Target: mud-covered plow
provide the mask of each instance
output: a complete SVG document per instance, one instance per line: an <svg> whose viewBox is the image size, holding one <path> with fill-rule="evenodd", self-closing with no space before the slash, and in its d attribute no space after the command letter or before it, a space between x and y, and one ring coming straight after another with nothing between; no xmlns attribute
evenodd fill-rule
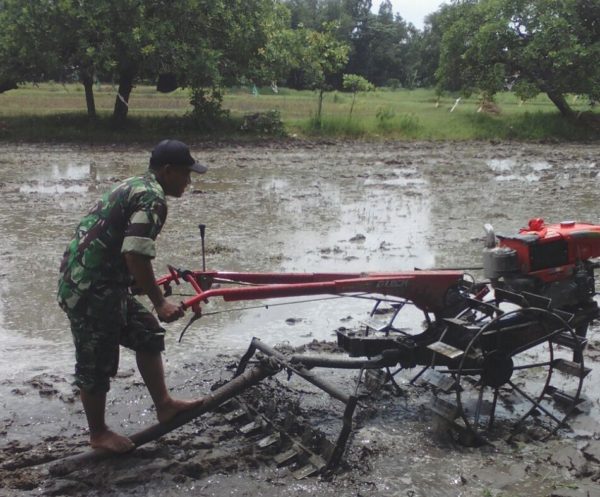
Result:
<svg viewBox="0 0 600 497"><path fill-rule="evenodd" d="M170 273L156 281L170 295L174 286L185 282L192 286L196 294L181 304L195 313L190 323L202 315L202 306L211 300L238 301L324 295L373 300L370 318L358 329L337 329L337 343L347 356L284 353L254 337L246 354L240 360L233 378L241 376L252 363L269 364L273 372L304 379L339 403L341 427L336 437L329 438L291 407L283 406L277 396L240 395L220 407L226 419L238 423L241 434L254 434L259 448L272 451L277 464L295 463L297 478L333 469L339 464L353 428L355 409L372 403L360 387L374 380L400 390L399 379L430 394L432 411L456 437L467 444L490 443L499 438L511 438L521 431L535 429L545 438L568 426L569 418L583 408L583 382L589 371L583 364L588 325L600 314L595 297L595 258L600 256L600 226L571 222L548 225L538 218L514 236L496 236L488 225L483 258L483 280L477 281L461 270L388 272L384 273L254 273L182 270L170 267ZM422 324L411 330L402 324L403 308L413 306L423 313ZM356 370L352 382L333 383L323 370Z"/></svg>

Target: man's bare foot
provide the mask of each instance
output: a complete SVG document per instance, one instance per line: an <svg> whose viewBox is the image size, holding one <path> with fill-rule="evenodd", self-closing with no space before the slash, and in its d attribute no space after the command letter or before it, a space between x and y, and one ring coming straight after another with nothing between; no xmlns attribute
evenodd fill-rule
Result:
<svg viewBox="0 0 600 497"><path fill-rule="evenodd" d="M157 418L160 423L164 423L171 420L179 413L196 407L200 405L204 402L204 398L193 400L181 400L170 398L160 405L156 405L157 413Z"/></svg>
<svg viewBox="0 0 600 497"><path fill-rule="evenodd" d="M134 449L135 445L129 438L118 434L108 429L107 430L90 435L90 444L92 448L101 448L117 453L125 453Z"/></svg>

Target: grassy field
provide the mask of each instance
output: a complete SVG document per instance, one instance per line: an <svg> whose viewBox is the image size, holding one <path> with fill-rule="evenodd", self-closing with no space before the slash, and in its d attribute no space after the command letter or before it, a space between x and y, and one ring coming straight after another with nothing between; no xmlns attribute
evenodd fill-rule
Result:
<svg viewBox="0 0 600 497"><path fill-rule="evenodd" d="M248 88L228 89L222 106L230 112L230 119L216 126L202 126L188 118L191 108L188 91L179 89L169 94L158 93L153 86L137 86L132 93L129 104L129 124L117 129L110 119L117 89L107 84L95 87L95 98L99 119L91 122L86 116L83 86L47 83L37 86L29 85L0 94L0 140L37 141L82 141L103 142L152 141L166 135L176 135L188 140L217 139L255 139L261 130L241 131L243 117L248 114L278 111L288 136L309 137L330 137L360 139L427 140L471 140L494 139L535 140L551 139L562 140L598 140L598 133L582 126L573 125L562 118L552 103L543 95L523 103L510 93L499 94L496 99L496 112L478 112L480 104L478 97L463 98L457 103L457 96L446 95L438 98L433 90L380 90L358 94L351 116L352 94L332 92L325 95L321 122L316 124L317 93L309 91L297 91L281 88L276 94L269 88L261 88L256 96ZM585 112L593 110L598 116L600 111L591 109L586 99L569 97L569 102L575 110Z"/></svg>

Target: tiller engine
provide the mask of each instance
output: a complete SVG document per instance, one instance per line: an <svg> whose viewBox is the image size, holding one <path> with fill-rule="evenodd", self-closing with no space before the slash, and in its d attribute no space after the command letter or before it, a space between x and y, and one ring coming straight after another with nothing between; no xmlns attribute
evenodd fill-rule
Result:
<svg viewBox="0 0 600 497"><path fill-rule="evenodd" d="M265 415L251 402L239 402L228 416L245 415L247 421L239 428L246 434L259 426L268 431L258 446L277 446L279 452L275 459L280 464L294 461L299 465L295 474L300 477L334 468L339 463L352 428L354 409L361 404L358 385L373 377L398 388L397 377L402 371L405 381L432 393L432 410L464 443L491 443L499 437L512 436L532 425L547 437L568 426L568 419L582 407L582 382L590 370L583 366L588 325L600 314L595 299L595 258L600 256L600 226L573 222L546 225L542 219L534 219L515 236L496 236L488 224L483 259L483 280L478 282L461 270L447 270L374 273L249 273L169 269L171 273L157 280L168 295L182 279L192 285L197 294L182 304L195 312L193 320L201 315L200 305L218 297L232 301L315 295L333 295L373 300L372 312L361 330L337 329L337 343L350 357L296 354L288 356L255 338L237 366L236 376L242 374L257 351L271 363L274 372L281 370L302 377L344 404L343 428L334 443L327 442L307 426L299 427L289 413ZM348 392L315 374L316 368L355 369L359 374L354 387ZM413 332L397 325L401 310L411 304L424 313L423 325ZM204 247L204 225L200 227Z"/></svg>

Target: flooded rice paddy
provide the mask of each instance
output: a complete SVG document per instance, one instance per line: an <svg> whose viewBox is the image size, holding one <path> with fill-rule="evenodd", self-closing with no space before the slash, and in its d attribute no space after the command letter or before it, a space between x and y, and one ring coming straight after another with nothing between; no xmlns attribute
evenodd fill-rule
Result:
<svg viewBox="0 0 600 497"><path fill-rule="evenodd" d="M40 461L82 450L86 442L84 417L72 387L73 349L67 320L55 303L57 272L62 253L80 216L115 182L146 170L149 151L141 147L90 147L2 144L0 150L0 399L1 495L235 495L442 496L595 495L600 467L600 366L600 332L592 327L586 359L594 369L583 386L593 408L578 418L574 432L551 441L468 449L436 436L432 419L413 392L399 399L382 398L378 413L359 425L347 455L348 467L328 481L313 478L299 482L265 462L230 436L217 436L220 426L207 420L138 452L127 464L105 463L92 474L56 481L42 471L19 472L19 457L28 454ZM167 263L182 268L201 269L202 259L198 223L206 224L206 268L219 270L308 272L397 271L418 268L467 268L477 279L483 243L483 223L492 223L499 233L514 233L535 216L554 222L570 219L599 223L600 145L459 143L343 143L327 144L293 143L265 146L195 146L196 157L210 166L208 174L196 177L183 199L169 199L169 216L160 238L154 267L158 276L167 272ZM302 299L279 301L226 304L216 299L203 306L204 316L192 325L181 344L176 340L188 319L169 325L165 358L169 385L183 397L205 394L213 382L231 377L227 368L238 359L255 335L268 344L298 347L313 341L332 341L339 326L353 327L366 317L372 305L352 299ZM129 434L155 421L153 411L130 354L123 353L119 377L113 383L108 410L109 423ZM409 308L403 321L407 327L419 327L422 315ZM172 299L184 299L187 288L180 287ZM192 451L203 461L190 465Z"/></svg>

